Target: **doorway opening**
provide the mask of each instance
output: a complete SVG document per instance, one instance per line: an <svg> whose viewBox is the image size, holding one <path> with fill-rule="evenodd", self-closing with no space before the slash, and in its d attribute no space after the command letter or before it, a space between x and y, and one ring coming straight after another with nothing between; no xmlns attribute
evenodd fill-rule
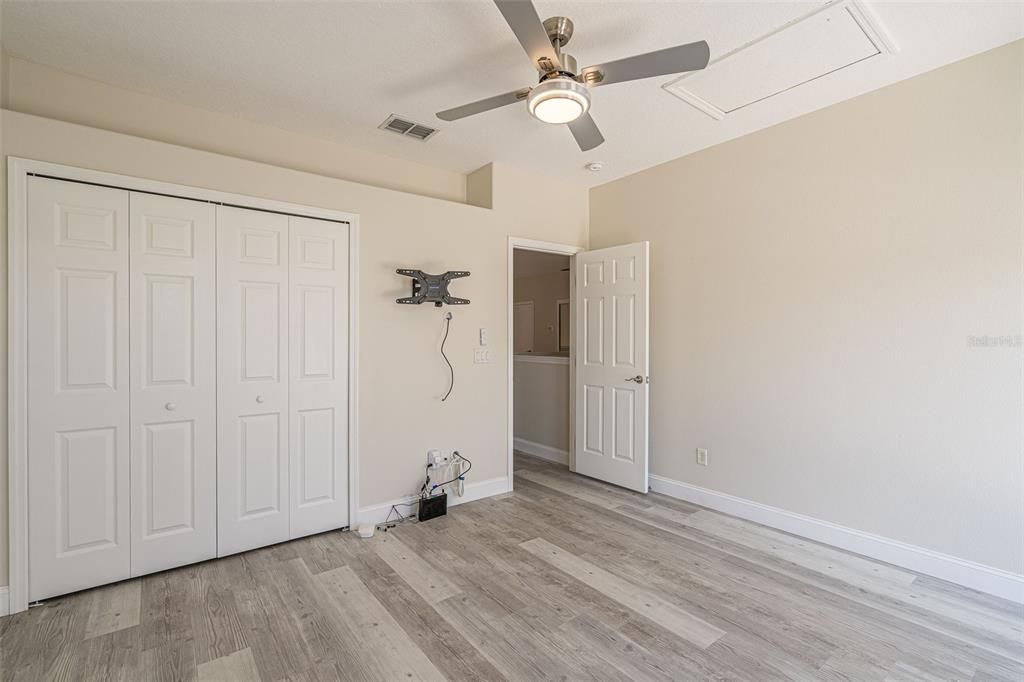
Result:
<svg viewBox="0 0 1024 682"><path fill-rule="evenodd" d="M516 470L525 465L547 463L568 470L572 468L573 433L573 312L571 306L573 284L573 255L580 251L579 247L511 238L509 246L509 475L513 488Z"/></svg>
<svg viewBox="0 0 1024 682"><path fill-rule="evenodd" d="M642 493L649 490L649 426L650 243L636 242L587 251L572 246L510 238L508 252L507 312L508 336L508 481L515 488L516 448L540 463ZM531 274L567 273L568 295L555 286L531 291L522 280ZM546 388L530 389L527 377L533 375L536 382L551 381ZM561 366L561 378L557 371L539 372L537 365ZM521 338L515 339L517 311ZM530 269L535 261L543 264Z"/></svg>

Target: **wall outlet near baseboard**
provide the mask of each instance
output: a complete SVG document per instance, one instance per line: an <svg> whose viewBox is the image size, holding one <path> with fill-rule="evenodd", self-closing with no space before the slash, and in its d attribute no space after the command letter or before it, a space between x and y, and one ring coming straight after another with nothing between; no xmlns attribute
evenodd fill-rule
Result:
<svg viewBox="0 0 1024 682"><path fill-rule="evenodd" d="M704 466L708 466L708 450L703 448L696 448L696 461L698 465Z"/></svg>

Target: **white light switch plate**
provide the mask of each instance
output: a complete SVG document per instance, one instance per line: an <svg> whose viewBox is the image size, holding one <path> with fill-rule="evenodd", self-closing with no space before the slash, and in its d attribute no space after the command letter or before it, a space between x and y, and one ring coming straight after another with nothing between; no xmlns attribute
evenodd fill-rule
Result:
<svg viewBox="0 0 1024 682"><path fill-rule="evenodd" d="M487 346L489 342L489 336L487 328L479 328L479 346Z"/></svg>
<svg viewBox="0 0 1024 682"><path fill-rule="evenodd" d="M491 350L484 348L479 348L474 350L474 364L486 364L491 362Z"/></svg>
<svg viewBox="0 0 1024 682"><path fill-rule="evenodd" d="M698 448L696 451L696 460L698 465L704 466L708 466L708 449Z"/></svg>

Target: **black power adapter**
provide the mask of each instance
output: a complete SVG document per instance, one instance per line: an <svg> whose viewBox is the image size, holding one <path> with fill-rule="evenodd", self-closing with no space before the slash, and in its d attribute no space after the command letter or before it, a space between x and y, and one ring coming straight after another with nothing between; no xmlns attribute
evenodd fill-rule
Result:
<svg viewBox="0 0 1024 682"><path fill-rule="evenodd" d="M444 492L439 493L441 494L428 497L422 497L419 502L418 519L421 522L441 516L447 515L447 494Z"/></svg>

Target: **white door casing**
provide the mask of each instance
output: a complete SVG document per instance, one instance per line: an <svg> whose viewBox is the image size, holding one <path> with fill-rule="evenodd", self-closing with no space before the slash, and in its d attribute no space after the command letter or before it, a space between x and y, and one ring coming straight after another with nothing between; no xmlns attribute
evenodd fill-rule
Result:
<svg viewBox="0 0 1024 682"><path fill-rule="evenodd" d="M288 216L224 206L217 206L217 229L218 477L218 557L289 539L289 395L288 281L289 259Z"/></svg>
<svg viewBox="0 0 1024 682"><path fill-rule="evenodd" d="M129 284L128 195L126 191L29 176L27 180L28 296L28 419L27 438L29 517L29 600L36 600L130 577L129 502Z"/></svg>
<svg viewBox="0 0 1024 682"><path fill-rule="evenodd" d="M132 576L136 576L216 557L216 379L215 209L211 203L134 192L130 193L131 422L131 464Z"/></svg>
<svg viewBox="0 0 1024 682"><path fill-rule="evenodd" d="M641 492L648 491L649 242L631 244L578 253L575 257L575 287L573 304L576 322L575 388L576 434L576 472Z"/></svg>
<svg viewBox="0 0 1024 682"><path fill-rule="evenodd" d="M297 217L289 217L290 256L289 289L291 327L289 353L290 404L289 408L290 442L290 537L294 538L348 525L348 301L349 225Z"/></svg>

